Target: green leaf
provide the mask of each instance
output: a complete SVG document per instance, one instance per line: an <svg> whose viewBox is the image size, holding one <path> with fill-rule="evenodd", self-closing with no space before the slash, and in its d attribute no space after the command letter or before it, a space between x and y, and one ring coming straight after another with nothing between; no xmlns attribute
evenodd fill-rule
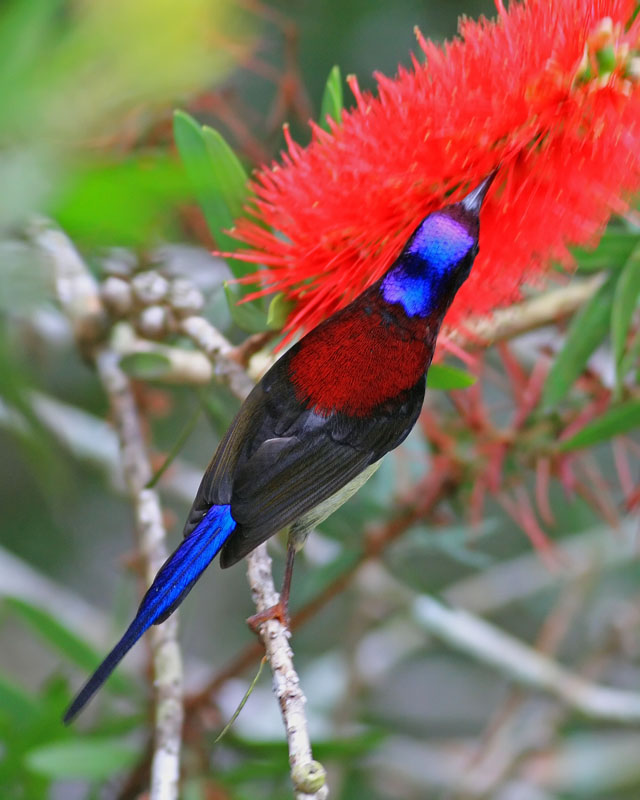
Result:
<svg viewBox="0 0 640 800"><path fill-rule="evenodd" d="M166 237L176 204L183 203L189 196L189 187L181 166L166 155L145 153L118 160L114 158L86 163L75 169L56 185L48 212L73 238L92 245L102 244L132 246L148 245L151 241Z"/></svg>
<svg viewBox="0 0 640 800"><path fill-rule="evenodd" d="M590 357L608 333L616 279L616 275L612 275L579 312L574 317L569 327L564 345L556 357L546 380L541 399L541 404L546 407L553 406L563 399L574 382L582 372Z"/></svg>
<svg viewBox="0 0 640 800"><path fill-rule="evenodd" d="M20 687L12 683L0 674L0 708L3 714L9 716L16 722L24 723L40 717L40 708L37 700Z"/></svg>
<svg viewBox="0 0 640 800"><path fill-rule="evenodd" d="M132 766L139 759L139 754L134 746L125 743L119 738L83 739L76 739L48 744L34 749L26 754L25 761L29 769L41 775L54 779L82 779L96 781L106 779Z"/></svg>
<svg viewBox="0 0 640 800"><path fill-rule="evenodd" d="M168 357L160 353L148 352L126 354L120 360L120 365L124 372L131 377L146 380L162 379L171 369L171 363Z"/></svg>
<svg viewBox="0 0 640 800"><path fill-rule="evenodd" d="M293 307L293 303L286 299L284 293L280 292L274 296L269 305L267 315L267 325L269 329L278 331L282 329Z"/></svg>
<svg viewBox="0 0 640 800"><path fill-rule="evenodd" d="M330 129L327 120L327 115L339 123L341 119L341 114L343 107L343 97L341 73L339 66L335 65L331 70L328 77L323 94L321 105L320 118L320 125L326 130Z"/></svg>
<svg viewBox="0 0 640 800"><path fill-rule="evenodd" d="M609 228L602 237L596 249L588 250L581 248L574 248L573 252L579 272L617 271L624 265L640 242L640 236L637 232L626 230Z"/></svg>
<svg viewBox="0 0 640 800"><path fill-rule="evenodd" d="M640 246L636 248L628 259L622 271L616 284L611 314L611 332L615 359L617 383L619 387L625 374L621 370L625 350L626 342L633 315L640 296Z"/></svg>
<svg viewBox="0 0 640 800"><path fill-rule="evenodd" d="M586 447L609 439L615 436L623 434L633 430L637 430L640 425L640 400L634 400L610 409L604 414L586 425L573 436L559 444L559 451L569 451Z"/></svg>
<svg viewBox="0 0 640 800"><path fill-rule="evenodd" d="M469 373L458 368L447 365L437 364L432 364L427 374L427 388L439 390L451 390L468 388L476 383L477 378Z"/></svg>
<svg viewBox="0 0 640 800"><path fill-rule="evenodd" d="M70 661L88 672L93 671L104 655L92 647L81 638L64 626L50 613L37 606L15 597L8 597L4 599L7 607L22 618L35 633L61 653ZM111 686L118 691L125 692L131 690L131 683L120 674L115 673L111 681Z"/></svg>
<svg viewBox="0 0 640 800"><path fill-rule="evenodd" d="M184 446L194 429L199 419L202 410L202 406L198 406L191 415L162 464L147 483L144 488L150 489L155 487L162 476L173 462Z"/></svg>
<svg viewBox="0 0 640 800"><path fill-rule="evenodd" d="M190 115L178 110L174 114L174 136L177 147L197 199L203 211L208 227L218 246L223 250L234 251L239 244L224 231L233 228L234 220L241 214L249 192L247 184L248 176L237 157L219 132L207 126L201 127ZM255 269L255 265L229 258L229 267L235 277L240 277Z"/></svg>
<svg viewBox="0 0 640 800"><path fill-rule="evenodd" d="M203 126L202 132L208 155L210 159L214 186L222 199L233 221L240 216L249 193L248 188L248 176L241 163L222 135L216 130L208 126Z"/></svg>
<svg viewBox="0 0 640 800"><path fill-rule="evenodd" d="M639 381L640 377L640 330L638 330L632 340L624 356L623 357L620 372L622 376L626 376L633 367L636 367L638 378Z"/></svg>
<svg viewBox="0 0 640 800"><path fill-rule="evenodd" d="M263 307L257 302L252 301L246 302L239 302L242 298L242 291L237 285L225 281L224 290L228 305L230 314L234 323L244 330L251 333L257 333L262 332L268 329L267 320L267 315Z"/></svg>

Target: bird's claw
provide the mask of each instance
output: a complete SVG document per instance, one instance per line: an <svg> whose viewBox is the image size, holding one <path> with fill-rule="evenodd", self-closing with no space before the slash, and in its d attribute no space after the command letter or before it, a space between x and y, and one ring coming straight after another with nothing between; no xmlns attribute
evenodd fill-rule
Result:
<svg viewBox="0 0 640 800"><path fill-rule="evenodd" d="M288 608L283 602L278 603L264 610L253 615L246 620L249 627L254 633L259 634L261 625L266 622L273 619L278 620L285 628L290 629L290 618Z"/></svg>

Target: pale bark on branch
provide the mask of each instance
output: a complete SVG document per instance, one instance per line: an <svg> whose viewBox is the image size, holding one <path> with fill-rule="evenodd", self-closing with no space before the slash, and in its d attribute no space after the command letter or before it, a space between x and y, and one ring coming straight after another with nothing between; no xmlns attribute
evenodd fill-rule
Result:
<svg viewBox="0 0 640 800"><path fill-rule="evenodd" d="M144 487L152 475L143 437L137 408L128 379L119 366L119 356L103 342L107 327L107 319L101 305L97 284L72 243L63 233L46 223L36 223L31 231L32 239L49 260L57 298L71 325L80 351L94 362L110 403L119 438L123 473L128 494L134 510L138 545L144 565L146 583L150 583L167 556L162 511L157 493ZM177 800L183 715L182 694L182 662L177 636L177 619L175 615L154 629L151 638L156 696L154 730L154 748L151 772L150 800Z"/></svg>
<svg viewBox="0 0 640 800"><path fill-rule="evenodd" d="M590 718L636 725L640 719L640 694L595 684L566 668L553 659L520 641L488 622L462 609L450 608L429 595L421 595L413 604L413 615L417 622L430 633L451 646L500 671L519 684L549 692L571 707Z"/></svg>
<svg viewBox="0 0 640 800"><path fill-rule="evenodd" d="M260 632L273 676L274 693L279 702L287 738L292 780L297 800L324 800L328 795L325 770L319 762L313 760L305 708L306 701L293 661L293 656L289 642L290 631L275 618L261 625ZM212 361L217 379L226 384L240 400L244 400L253 387L253 381L231 356L234 349L221 333L203 318L190 317L182 321L182 329ZM276 604L279 598L274 586L270 558L264 544L247 556L248 578L257 611L261 612Z"/></svg>

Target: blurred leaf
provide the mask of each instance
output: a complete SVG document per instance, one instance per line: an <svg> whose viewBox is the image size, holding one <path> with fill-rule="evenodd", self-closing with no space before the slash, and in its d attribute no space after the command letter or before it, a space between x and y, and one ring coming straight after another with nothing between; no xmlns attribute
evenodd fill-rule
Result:
<svg viewBox="0 0 640 800"><path fill-rule="evenodd" d="M289 770L286 745L279 741L258 741L235 736L226 738L227 744L249 754L251 760L220 775L220 778L225 785L235 786L244 784L248 781L286 775ZM384 731L377 729L369 729L363 733L346 738L340 738L320 740L314 739L313 745L314 755L319 761L332 760L348 761L368 754L380 746L388 734Z"/></svg>
<svg viewBox="0 0 640 800"><path fill-rule="evenodd" d="M18 96L22 74L39 57L51 38L52 24L60 10L63 0L32 0L28 2L15 0L5 3L0 12L0 91L5 102L13 96ZM0 125L8 120L0 117Z"/></svg>
<svg viewBox="0 0 640 800"><path fill-rule="evenodd" d="M476 383L477 377L465 371L448 365L436 364L432 364L429 368L427 375L427 388L435 390L451 390L468 388Z"/></svg>
<svg viewBox="0 0 640 800"><path fill-rule="evenodd" d="M381 745L388 735L385 731L378 729L369 729L363 733L352 737L321 740L314 741L314 756L320 760L331 759L342 759L353 758L367 754Z"/></svg>
<svg viewBox="0 0 640 800"><path fill-rule="evenodd" d="M626 352L623 357L620 371L622 376L626 376L632 368L636 367L637 373L636 381L640 381L640 330L638 330L632 340Z"/></svg>
<svg viewBox="0 0 640 800"><path fill-rule="evenodd" d="M221 135L211 128L200 126L194 118L182 111L175 111L174 116L174 139L197 200L202 209L210 231L220 249L230 251L236 250L239 244L224 231L233 228L234 221L242 212L243 206L248 196L247 175L240 162ZM229 265L234 277L240 277L256 267L230 258Z"/></svg>
<svg viewBox="0 0 640 800"><path fill-rule="evenodd" d="M269 778L274 778L287 775L290 769L285 751L277 756L269 754L267 761L264 755L261 760L257 760L253 759L244 763L239 767L232 768L220 776L223 783L227 786L241 786L250 781L263 780Z"/></svg>
<svg viewBox="0 0 640 800"><path fill-rule="evenodd" d="M180 452L186 443L194 429L199 419L202 408L200 404L191 414L188 420L162 464L145 486L146 489L154 488L160 479Z"/></svg>
<svg viewBox="0 0 640 800"><path fill-rule="evenodd" d="M325 87L321 103L320 120L320 126L327 130L331 130L327 121L327 115L339 123L341 120L341 114L343 107L343 96L341 72L339 66L334 65L329 74Z"/></svg>
<svg viewBox="0 0 640 800"><path fill-rule="evenodd" d="M40 717L40 710L37 700L20 687L12 683L0 674L0 708L3 714L9 716L14 722L22 725Z"/></svg>
<svg viewBox="0 0 640 800"><path fill-rule="evenodd" d="M32 471L44 490L49 491L58 487L66 476L64 467L59 460L55 458L52 435L42 423L33 409L31 391L34 387L24 359L20 360L19 354L15 352L15 346L2 325L2 319L0 315L0 405L6 404L5 410L9 419L7 427L16 438L22 449ZM13 411L17 412L15 419L11 419Z"/></svg>
<svg viewBox="0 0 640 800"><path fill-rule="evenodd" d="M194 779L185 782L182 788L182 800L207 800L207 785L204 780Z"/></svg>
<svg viewBox="0 0 640 800"><path fill-rule="evenodd" d="M37 606L15 597L6 597L5 602L8 608L21 617L35 633L61 653L70 661L88 672L93 670L102 659L103 654L92 647L84 640L64 626L50 613ZM120 692L130 691L132 683L119 673L115 673L110 686Z"/></svg>
<svg viewBox="0 0 640 800"><path fill-rule="evenodd" d="M386 732L379 729L369 729L362 733L346 738L315 739L313 744L314 756L319 760L348 758L366 754L381 744L387 736ZM233 736L226 739L229 743L255 757L275 758L287 755L286 744L281 741L249 739L241 736Z"/></svg>
<svg viewBox="0 0 640 800"><path fill-rule="evenodd" d="M132 766L139 759L139 754L134 746L123 743L121 738L103 738L101 739L74 739L45 745L32 750L26 756L26 763L29 768L37 773L53 779L72 779L103 780Z"/></svg>
<svg viewBox="0 0 640 800"><path fill-rule="evenodd" d="M120 360L120 365L124 372L131 377L146 380L160 379L170 371L171 365L170 361L167 356L160 353L148 352L126 354Z"/></svg>
<svg viewBox="0 0 640 800"><path fill-rule="evenodd" d="M120 131L126 115L144 110L159 103L166 104L222 77L233 64L242 47L240 39L235 37L234 48L218 46L222 37L228 36L238 14L233 4L222 0L183 0L178 7L172 0L93 0L88 3L50 3L57 12L48 27L46 40L20 59L20 71L12 74L15 96L24 95L27 102L18 106L16 125L29 134L37 125L39 137L47 142L52 135L63 148L87 138ZM242 41L248 43L252 35L250 15L243 15ZM27 7L44 4L28 0L20 4Z"/></svg>
<svg viewBox="0 0 640 800"><path fill-rule="evenodd" d="M224 290L228 305L230 314L234 323L242 329L250 333L257 333L262 332L268 329L267 322L267 314L261 305L257 302L252 301L246 302L239 302L243 297L242 291L237 285L226 281L224 285Z"/></svg>
<svg viewBox="0 0 640 800"><path fill-rule="evenodd" d="M579 431L568 439L559 443L559 450L568 451L586 447L611 438L637 429L640 425L640 400L634 400L610 409L600 417L587 424Z"/></svg>
<svg viewBox="0 0 640 800"><path fill-rule="evenodd" d="M299 588L297 595L297 601L303 606L310 603L330 585L339 580L342 575L351 573L354 565L362 558L361 550L350 549L340 553L334 560L313 569L305 577L305 581Z"/></svg>
<svg viewBox="0 0 640 800"><path fill-rule="evenodd" d="M41 250L25 242L14 240L0 241L0 312L9 312L9 314L27 314L49 302L53 296L50 267Z"/></svg>
<svg viewBox="0 0 640 800"><path fill-rule="evenodd" d="M640 242L640 233L623 229L618 229L610 227L603 235L596 249L589 250L581 248L573 248L573 254L576 259L578 272L616 271L622 268Z"/></svg>
<svg viewBox="0 0 640 800"><path fill-rule="evenodd" d="M617 275L612 275L598 291L574 317L568 329L564 345L556 357L547 377L542 394L541 404L546 407L553 406L562 400L585 367L589 358L601 343L609 331L611 312Z"/></svg>
<svg viewBox="0 0 640 800"><path fill-rule="evenodd" d="M476 569L484 569L495 563L495 558L484 549L480 549L484 544L483 540L496 532L499 528L497 520L486 518L470 533L468 526L455 525L436 531L424 525L419 525L412 528L403 540L402 546L398 548L401 554L400 563L412 567L433 557L433 552L442 553L452 560L462 565Z"/></svg>
<svg viewBox="0 0 640 800"><path fill-rule="evenodd" d="M216 386L214 391L208 391L202 388L197 390L199 402L206 416L208 422L215 433L220 438L225 434L230 424L238 411L238 400L229 393L220 392Z"/></svg>
<svg viewBox="0 0 640 800"><path fill-rule="evenodd" d="M627 337L631 323L640 295L640 246L636 248L628 259L622 271L616 284L611 314L611 332L615 359L617 383L620 387L624 375L621 370L624 355Z"/></svg>
<svg viewBox="0 0 640 800"><path fill-rule="evenodd" d="M92 244L125 245L129 246L144 245L164 235L170 222L173 209L189 197L188 185L178 163L161 154L144 154L118 161L87 164L77 167L65 181L61 181L60 188L51 202L50 213L73 238Z"/></svg>
<svg viewBox="0 0 640 800"><path fill-rule="evenodd" d="M283 328L290 313L293 307L293 303L286 299L284 293L280 292L274 296L269 305L267 315L267 325L269 329L279 331Z"/></svg>

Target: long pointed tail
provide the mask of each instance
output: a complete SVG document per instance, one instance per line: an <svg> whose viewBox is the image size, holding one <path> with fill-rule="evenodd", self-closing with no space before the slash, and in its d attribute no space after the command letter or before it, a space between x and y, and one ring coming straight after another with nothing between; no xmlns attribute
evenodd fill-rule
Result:
<svg viewBox="0 0 640 800"><path fill-rule="evenodd" d="M162 566L142 601L135 618L121 639L107 656L75 698L64 715L65 724L71 722L113 671L124 656L151 625L161 623L178 607L236 527L228 505L212 506L188 538L186 538Z"/></svg>

